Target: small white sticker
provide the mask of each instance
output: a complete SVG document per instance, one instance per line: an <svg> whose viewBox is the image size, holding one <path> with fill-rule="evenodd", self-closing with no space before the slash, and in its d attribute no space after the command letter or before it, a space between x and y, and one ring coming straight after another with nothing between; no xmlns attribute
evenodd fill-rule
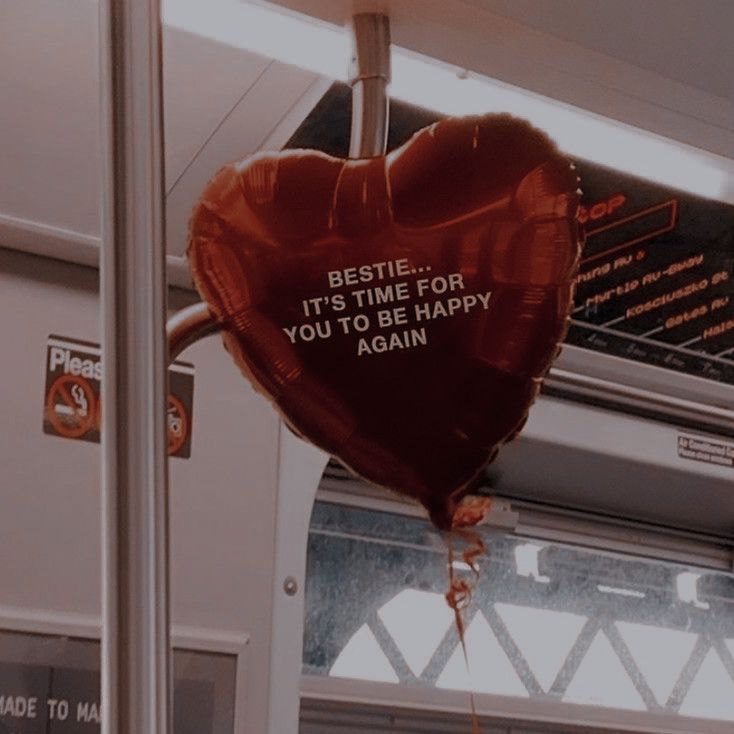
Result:
<svg viewBox="0 0 734 734"><path fill-rule="evenodd" d="M677 443L678 455L682 458L728 467L734 468L734 444L720 442L706 437L684 435L680 434Z"/></svg>

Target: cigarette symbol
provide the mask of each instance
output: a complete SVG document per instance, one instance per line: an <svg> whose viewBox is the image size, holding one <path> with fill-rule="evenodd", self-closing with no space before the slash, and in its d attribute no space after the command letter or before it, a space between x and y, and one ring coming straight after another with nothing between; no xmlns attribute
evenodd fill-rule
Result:
<svg viewBox="0 0 734 734"><path fill-rule="evenodd" d="M180 416L176 415L173 409L170 409L168 413L168 426L169 430L176 436L180 436L183 431L183 422Z"/></svg>
<svg viewBox="0 0 734 734"><path fill-rule="evenodd" d="M189 422L186 409L181 401L174 394L168 394L167 414L168 442L169 454L175 454L184 446L189 434Z"/></svg>
<svg viewBox="0 0 734 734"><path fill-rule="evenodd" d="M71 388L71 394L77 406L77 414L82 417L87 416L88 402L83 389L79 384L73 384Z"/></svg>

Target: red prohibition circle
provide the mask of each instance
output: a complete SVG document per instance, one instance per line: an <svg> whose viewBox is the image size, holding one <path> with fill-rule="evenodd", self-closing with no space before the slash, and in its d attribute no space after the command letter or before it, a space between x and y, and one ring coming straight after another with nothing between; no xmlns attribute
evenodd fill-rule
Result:
<svg viewBox="0 0 734 734"><path fill-rule="evenodd" d="M55 380L48 392L46 404L47 418L54 430L61 436L69 438L78 438L82 436L94 427L97 416L97 399L89 382L83 377L72 375L62 375ZM79 388L80 392L74 388Z"/></svg>
<svg viewBox="0 0 734 734"><path fill-rule="evenodd" d="M183 446L187 440L189 431L188 418L185 406L176 396L169 394L167 404L167 417L168 453L171 455L176 454Z"/></svg>

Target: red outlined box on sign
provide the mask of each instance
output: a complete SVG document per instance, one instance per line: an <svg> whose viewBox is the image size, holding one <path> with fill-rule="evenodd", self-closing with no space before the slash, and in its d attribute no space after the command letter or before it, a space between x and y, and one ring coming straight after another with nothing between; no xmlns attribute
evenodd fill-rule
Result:
<svg viewBox="0 0 734 734"><path fill-rule="evenodd" d="M675 228L677 221L678 203L677 199L672 199L666 202L644 209L629 216L597 228L586 231L587 240L593 237L602 235L604 239L604 248L599 252L582 259L582 263L587 263L602 258L670 231Z"/></svg>

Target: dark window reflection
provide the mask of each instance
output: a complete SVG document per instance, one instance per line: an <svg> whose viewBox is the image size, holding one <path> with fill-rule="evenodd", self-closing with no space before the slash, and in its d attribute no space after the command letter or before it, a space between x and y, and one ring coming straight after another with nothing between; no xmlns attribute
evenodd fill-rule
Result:
<svg viewBox="0 0 734 734"><path fill-rule="evenodd" d="M59 636L0 631L0 734L92 734L100 731L100 646L97 641ZM174 650L174 734L232 734L234 727L236 656L185 650Z"/></svg>

